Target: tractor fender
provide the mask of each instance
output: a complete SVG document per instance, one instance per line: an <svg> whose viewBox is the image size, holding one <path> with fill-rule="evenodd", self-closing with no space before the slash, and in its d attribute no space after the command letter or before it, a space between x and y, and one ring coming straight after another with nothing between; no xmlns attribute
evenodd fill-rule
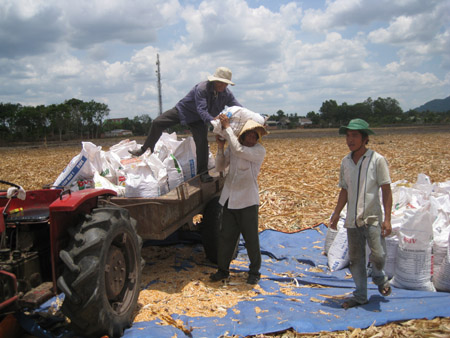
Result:
<svg viewBox="0 0 450 338"><path fill-rule="evenodd" d="M114 190L108 189L86 189L84 190L78 191L67 194L62 195L59 199L55 200L50 206L50 212L68 212L75 211L80 206L87 201L93 198L97 198L99 196L116 196L117 194Z"/></svg>

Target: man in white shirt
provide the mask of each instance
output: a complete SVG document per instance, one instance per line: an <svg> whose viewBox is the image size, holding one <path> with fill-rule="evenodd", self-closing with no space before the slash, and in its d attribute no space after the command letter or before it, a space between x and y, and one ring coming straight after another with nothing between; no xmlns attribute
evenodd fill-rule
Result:
<svg viewBox="0 0 450 338"><path fill-rule="evenodd" d="M367 122L361 119L352 119L348 125L340 127L339 134L346 134L346 142L351 152L341 162L339 186L341 189L336 207L330 221L330 228L336 230L341 211L347 204L347 214L344 226L347 230L350 263L349 267L356 286L353 297L346 299L341 306L346 309L368 303L367 294L366 241L370 249L369 259L372 264L372 278L382 296L387 296L392 292L388 279L383 270L386 256L386 249L384 237L389 235L392 229L391 224L392 194L390 185L391 181L387 161L383 156L366 147L369 141L369 135L374 134ZM382 194L383 213L379 195L380 189Z"/></svg>
<svg viewBox="0 0 450 338"><path fill-rule="evenodd" d="M229 165L229 171L225 181L219 202L223 207L222 226L219 234L218 253L218 271L210 276L211 281L219 281L229 277L229 267L239 238L242 233L250 262L247 283L252 284L257 284L260 278L261 257L259 241L258 225L259 191L257 178L266 153L265 149L259 142L262 136L267 134L266 129L261 125L251 120L247 121L240 132L238 137L234 134L227 116L222 113L219 117L222 127L225 131L225 137L229 144L228 148L224 151L225 140L221 140L217 135L218 150L216 158L216 171L223 171Z"/></svg>

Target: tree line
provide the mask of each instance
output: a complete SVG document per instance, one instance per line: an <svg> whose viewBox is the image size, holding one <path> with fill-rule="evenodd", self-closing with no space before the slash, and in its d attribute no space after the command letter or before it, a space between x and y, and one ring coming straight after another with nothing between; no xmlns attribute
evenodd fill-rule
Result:
<svg viewBox="0 0 450 338"><path fill-rule="evenodd" d="M389 97L385 98L378 97L375 101L370 97L363 102L351 105L344 102L339 106L335 100L328 100L322 103L320 113L310 112L307 115L316 126L325 127L338 127L345 124L352 119L357 118L363 118L373 126L413 124L431 124L450 123L450 109L446 112L437 112L427 111L421 112L414 110L403 111L397 100Z"/></svg>
<svg viewBox="0 0 450 338"><path fill-rule="evenodd" d="M123 129L132 131L135 136L146 135L150 128L152 121L149 115L145 114L132 118L116 119L106 119L109 115L110 109L106 104L93 101L86 102L73 98L60 104L40 105L35 107L9 103L0 103L0 143L6 144L11 142L60 141L78 139L90 139L102 137L106 133L115 129ZM397 124L450 124L450 110L444 113L427 111L421 112L414 110L403 112L397 100L389 97L372 100L370 97L363 102L354 104L343 103L339 105L335 100L328 100L322 103L318 113L311 111L305 116L312 121L312 127L338 127L357 117L365 119L373 126L377 126ZM288 128L296 128L301 117L297 113L286 115L281 109L274 114L269 116L269 120L279 121L287 117ZM180 132L186 128L177 125L172 131Z"/></svg>
<svg viewBox="0 0 450 338"><path fill-rule="evenodd" d="M146 133L151 123L151 118L147 115L137 116L133 120L125 119L120 122L105 119L109 116L110 110L106 104L93 101L85 102L76 98L72 98L59 104L32 106L22 106L21 104L5 103L0 103L0 143L7 144L12 142L59 141L64 141L78 139L91 139L103 137L104 133L116 129L128 129L142 135Z"/></svg>

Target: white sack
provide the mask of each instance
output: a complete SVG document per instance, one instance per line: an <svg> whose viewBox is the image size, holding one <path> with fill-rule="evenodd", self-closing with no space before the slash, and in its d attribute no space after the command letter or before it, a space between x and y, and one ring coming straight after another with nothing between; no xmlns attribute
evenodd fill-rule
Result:
<svg viewBox="0 0 450 338"><path fill-rule="evenodd" d="M101 164L98 166L94 166L96 167L96 171L102 176L109 180L112 184L117 185L118 183L118 175L116 170L110 161L111 155L110 157L110 152L101 151L100 154L100 160ZM94 181L95 179L95 174L94 176Z"/></svg>
<svg viewBox="0 0 450 338"><path fill-rule="evenodd" d="M236 106L231 107L227 107L220 113L227 115L229 119L231 128L236 136L239 134L244 124L250 119L264 126L265 121L264 117L259 114L242 107ZM216 119L211 121L213 128L214 133L224 137L224 135L220 121L221 120Z"/></svg>
<svg viewBox="0 0 450 338"><path fill-rule="evenodd" d="M337 228L336 230L329 228L328 227L325 239L325 243L324 248L325 255L328 255L329 250L338 232Z"/></svg>
<svg viewBox="0 0 450 338"><path fill-rule="evenodd" d="M118 197L124 197L125 195L125 187L116 185L111 182L105 177L96 172L94 175L94 180L95 188L98 189L110 189L116 191Z"/></svg>
<svg viewBox="0 0 450 338"><path fill-rule="evenodd" d="M184 177L182 169L177 160L173 155L171 155L165 159L163 163L167 170L168 182L169 191L170 190L172 190L184 182Z"/></svg>
<svg viewBox="0 0 450 338"><path fill-rule="evenodd" d="M95 171L90 162L89 157L93 155L88 152L92 152L92 143L88 142L82 142L82 150L77 156L73 157L71 161L61 173L53 184L53 186L70 186L75 181L79 179L92 179Z"/></svg>
<svg viewBox="0 0 450 338"><path fill-rule="evenodd" d="M432 225L433 218L430 212L430 204L427 203L403 224L399 232L399 244L397 254L394 276L392 280L392 285L399 288L427 291L436 291L431 281L431 268L432 238L433 234Z"/></svg>
<svg viewBox="0 0 450 338"><path fill-rule="evenodd" d="M140 173L131 173L127 174L127 177L125 191L125 197L146 197L144 198L156 197L160 195L160 192L158 183L151 172L150 168L147 169L149 170L145 172L141 171Z"/></svg>
<svg viewBox="0 0 450 338"><path fill-rule="evenodd" d="M445 181L447 182L443 182L435 184L435 188L436 192L447 194L450 194L450 181Z"/></svg>
<svg viewBox="0 0 450 338"><path fill-rule="evenodd" d="M344 268L348 266L349 262L348 245L347 233L347 229L342 227L338 227L338 231L329 249L328 254L328 265L331 271L336 271Z"/></svg>
<svg viewBox="0 0 450 338"><path fill-rule="evenodd" d="M154 178L155 178L159 188L159 195L163 195L167 193L169 189L168 186L168 178L167 169L163 163L155 154L151 154L151 155L144 158L144 160L148 167L150 168Z"/></svg>
<svg viewBox="0 0 450 338"><path fill-rule="evenodd" d="M132 157L128 151L137 149L140 147L135 140L130 140L126 139L121 141L117 144L110 147L109 151L114 154L118 156L120 159Z"/></svg>
<svg viewBox="0 0 450 338"><path fill-rule="evenodd" d="M189 136L181 142L178 146L174 151L173 154L178 161L182 169L185 181L195 176L197 172L196 157L196 147L193 138Z"/></svg>
<svg viewBox="0 0 450 338"><path fill-rule="evenodd" d="M168 150L173 153L177 147L181 144L182 140L178 140L176 133L174 132L170 134L165 132L163 132L161 136L155 145L154 149L154 153L158 153L159 152L161 147L163 146L167 147ZM167 156L163 158L165 159Z"/></svg>
<svg viewBox="0 0 450 338"><path fill-rule="evenodd" d="M72 182L69 187L69 190L73 192L88 189L93 189L95 188L95 184L93 179L91 178L87 179L79 179L75 181Z"/></svg>
<svg viewBox="0 0 450 338"><path fill-rule="evenodd" d="M442 264L433 279L433 281L434 285L437 290L440 291L450 292L450 235L447 242L447 250L446 255L442 263Z"/></svg>
<svg viewBox="0 0 450 338"><path fill-rule="evenodd" d="M389 279L390 279L394 276L395 272L396 260L398 247L398 243L399 241L397 236L395 235L390 235L392 236L385 237L386 249L386 257L384 270Z"/></svg>

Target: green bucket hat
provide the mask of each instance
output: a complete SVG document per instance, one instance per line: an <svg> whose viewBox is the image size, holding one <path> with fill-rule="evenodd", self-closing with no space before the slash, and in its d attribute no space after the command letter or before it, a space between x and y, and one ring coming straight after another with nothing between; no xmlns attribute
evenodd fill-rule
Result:
<svg viewBox="0 0 450 338"><path fill-rule="evenodd" d="M363 131L369 135L376 134L370 129L369 128L369 124L365 121L361 119L357 118L358 119L352 119L347 126L341 126L339 129L339 134L346 134L347 129L348 130L356 130Z"/></svg>

